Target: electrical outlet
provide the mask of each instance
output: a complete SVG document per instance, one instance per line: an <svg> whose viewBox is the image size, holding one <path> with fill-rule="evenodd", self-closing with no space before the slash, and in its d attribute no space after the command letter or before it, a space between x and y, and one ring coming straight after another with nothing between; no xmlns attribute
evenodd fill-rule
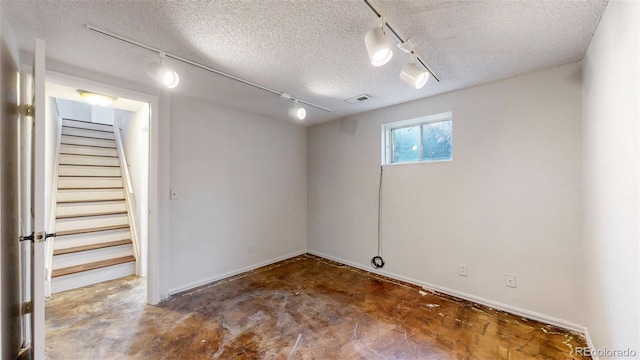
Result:
<svg viewBox="0 0 640 360"><path fill-rule="evenodd" d="M514 274L505 274L505 285L508 287L516 288L516 275Z"/></svg>
<svg viewBox="0 0 640 360"><path fill-rule="evenodd" d="M285 238L283 240L283 245L286 246L288 245L288 240L289 239Z"/></svg>
<svg viewBox="0 0 640 360"><path fill-rule="evenodd" d="M249 246L249 253L254 253L255 249L255 247L254 243L250 243Z"/></svg>
<svg viewBox="0 0 640 360"><path fill-rule="evenodd" d="M170 200L176 200L178 199L178 195L176 190L172 189L170 191Z"/></svg>
<svg viewBox="0 0 640 360"><path fill-rule="evenodd" d="M467 269L467 265L465 264L459 264L459 276L467 277L468 276Z"/></svg>

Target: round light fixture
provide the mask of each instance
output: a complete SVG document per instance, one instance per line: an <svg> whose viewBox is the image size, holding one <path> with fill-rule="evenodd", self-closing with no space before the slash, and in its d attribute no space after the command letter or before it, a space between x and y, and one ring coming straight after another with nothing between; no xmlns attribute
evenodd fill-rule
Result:
<svg viewBox="0 0 640 360"><path fill-rule="evenodd" d="M370 30L365 36L364 40L370 60L373 66L381 66L389 62L393 55L393 52L390 47L382 27L377 27Z"/></svg>
<svg viewBox="0 0 640 360"><path fill-rule="evenodd" d="M111 96L95 93L89 91L78 89L78 92L89 104L99 106L108 106L112 104L118 97Z"/></svg>
<svg viewBox="0 0 640 360"><path fill-rule="evenodd" d="M304 120L306 117L306 109L302 107L299 107L296 99L294 107L290 108L288 112L291 117L298 120Z"/></svg>
<svg viewBox="0 0 640 360"><path fill-rule="evenodd" d="M400 75L400 79L417 89L421 88L427 83L430 74L426 71L420 68L414 63L411 63L404 66L401 71Z"/></svg>
<svg viewBox="0 0 640 360"><path fill-rule="evenodd" d="M157 62L153 62L147 66L147 72L148 76L164 85L165 87L170 88L174 88L178 85L179 81L179 77L177 73L169 69L163 65Z"/></svg>

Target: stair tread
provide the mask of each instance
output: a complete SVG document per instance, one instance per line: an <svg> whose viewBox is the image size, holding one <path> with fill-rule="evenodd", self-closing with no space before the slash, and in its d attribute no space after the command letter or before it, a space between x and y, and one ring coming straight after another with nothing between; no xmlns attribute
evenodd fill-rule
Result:
<svg viewBox="0 0 640 360"><path fill-rule="evenodd" d="M95 137L78 135L74 134L61 134L61 136L77 137L82 138L86 138L100 140L111 141L115 142L115 140L113 139L99 138ZM87 129L85 130L89 130L91 129Z"/></svg>
<svg viewBox="0 0 640 360"><path fill-rule="evenodd" d="M81 188L83 187L72 187L74 188L68 187L58 187L59 190L121 190L125 189L121 186L119 187L94 187L96 188L87 187Z"/></svg>
<svg viewBox="0 0 640 360"><path fill-rule="evenodd" d="M71 121L82 123L99 125L106 126L114 126L111 124L106 124L94 122L82 120L66 118L62 118L62 120Z"/></svg>
<svg viewBox="0 0 640 360"><path fill-rule="evenodd" d="M52 274L52 278L58 277L91 270L112 266L131 262L135 262L135 258L132 254L128 256L120 257L111 259L94 262L53 270Z"/></svg>
<svg viewBox="0 0 640 360"><path fill-rule="evenodd" d="M124 198L111 198L107 199L98 199L78 200L67 200L57 201L57 204L64 204L77 203L98 202L106 202L119 201L123 201L126 199Z"/></svg>
<svg viewBox="0 0 640 360"><path fill-rule="evenodd" d="M64 163L63 164L62 159L59 164L59 165L63 166L67 166L71 165L76 166L97 167L120 168L119 167L121 166L117 165L94 165L82 164Z"/></svg>
<svg viewBox="0 0 640 360"><path fill-rule="evenodd" d="M80 218L96 216L113 215L120 215L127 214L127 211L104 211L106 212L101 212L85 213L81 214L63 215L56 216L56 219L63 219Z"/></svg>
<svg viewBox="0 0 640 360"><path fill-rule="evenodd" d="M57 237L61 236L79 234L87 233L104 231L108 230L123 229L131 227L128 225L110 225L112 226L96 227L92 228L80 229L60 231L56 231L56 235Z"/></svg>
<svg viewBox="0 0 640 360"><path fill-rule="evenodd" d="M107 155L89 154L77 153L65 151L61 151L60 154L61 155L66 155L85 156L99 157L112 158L118 158L118 156L116 155Z"/></svg>
<svg viewBox="0 0 640 360"><path fill-rule="evenodd" d="M85 130L98 131L100 132L113 133L113 130L104 130L88 128L84 127L68 125L64 125L61 127L66 128L68 128ZM94 124L93 122L92 124Z"/></svg>
<svg viewBox="0 0 640 360"><path fill-rule="evenodd" d="M97 155L87 154L71 153L67 153L61 152L60 155L77 156L97 157L109 158L116 158L119 156L105 155Z"/></svg>
<svg viewBox="0 0 640 360"><path fill-rule="evenodd" d="M54 250L53 255L60 255L79 252L106 248L116 246L132 244L132 242L129 238L125 240L122 240L91 244L87 245L58 249Z"/></svg>
<svg viewBox="0 0 640 360"><path fill-rule="evenodd" d="M59 175L59 179L66 180L70 180L85 177L96 178L100 178L111 179L115 177L118 178L122 177L120 176L103 176L97 175L91 176L71 175ZM91 180L96 180L94 179L93 179Z"/></svg>
<svg viewBox="0 0 640 360"><path fill-rule="evenodd" d="M61 142L62 145L69 145L80 146L97 148L114 149L116 149L116 146L105 146L95 145L77 144L65 142ZM66 136L73 136L71 135L63 135Z"/></svg>

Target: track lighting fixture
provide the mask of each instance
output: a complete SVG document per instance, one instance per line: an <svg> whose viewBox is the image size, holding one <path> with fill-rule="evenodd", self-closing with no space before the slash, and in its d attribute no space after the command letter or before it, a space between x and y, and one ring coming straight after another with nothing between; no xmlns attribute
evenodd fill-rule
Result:
<svg viewBox="0 0 640 360"><path fill-rule="evenodd" d="M163 64L165 56L165 53L160 53L160 63L156 62L150 63L147 68L147 72L148 76L157 81L163 85L168 88L175 88L179 82L179 78L178 74L174 71L168 68Z"/></svg>
<svg viewBox="0 0 640 360"><path fill-rule="evenodd" d="M385 22L383 17L380 17L380 26L372 29L365 35L364 42L372 65L377 67L385 64L389 62L393 55L393 52L386 37L384 30Z"/></svg>
<svg viewBox="0 0 640 360"><path fill-rule="evenodd" d="M416 57L415 52L411 54L413 61L402 68L400 75L400 79L417 89L421 88L427 83L430 74L425 70L419 67L416 63Z"/></svg>
<svg viewBox="0 0 640 360"><path fill-rule="evenodd" d="M289 109L289 116L290 116L295 119L300 120L304 120L306 117L306 109L303 107L299 107L298 104L298 99L294 100L294 105L293 107Z"/></svg>
<svg viewBox="0 0 640 360"><path fill-rule="evenodd" d="M380 26L373 29L368 32L365 37L365 43L371 62L374 66L380 66L386 64L391 58L393 54L385 35L384 29L386 28L399 42L397 45L400 50L411 54L412 62L403 67L400 74L401 79L417 89L422 88L427 82L431 75L436 81L440 82L439 78L430 68L426 63L423 58L419 56L416 50L416 45L414 40L410 38L405 40L400 36L398 31L390 24L384 20L384 15L372 5L369 0L362 0L369 8L380 20Z"/></svg>
<svg viewBox="0 0 640 360"><path fill-rule="evenodd" d="M178 85L179 77L177 73L164 67L162 60L165 56L171 59L215 74L257 89L279 96L287 95L289 100L293 97L280 91L268 87L239 77L231 74L168 52L162 50L148 45L135 40L89 24L85 26L91 31L107 36L112 39L116 39L131 45L159 54L161 58L161 63L153 63L149 65L147 69L148 75L165 86L172 88ZM321 106L299 98L294 98L299 102L323 111L332 112L331 109ZM306 109L304 113L306 116Z"/></svg>
<svg viewBox="0 0 640 360"><path fill-rule="evenodd" d="M78 92L89 104L99 106L108 106L112 104L118 97L111 96L95 93L89 91L78 89Z"/></svg>

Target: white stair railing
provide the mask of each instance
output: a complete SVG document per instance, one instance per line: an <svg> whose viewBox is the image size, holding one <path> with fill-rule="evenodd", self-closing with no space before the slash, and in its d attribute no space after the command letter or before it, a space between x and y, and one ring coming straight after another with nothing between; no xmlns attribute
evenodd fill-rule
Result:
<svg viewBox="0 0 640 360"><path fill-rule="evenodd" d="M56 118L57 124L55 136L56 146L54 165L54 168L52 174L52 182L51 207L48 231L48 233L55 233L57 201L58 173L60 157L62 124L62 119L59 114L58 105L58 100L56 97L54 101ZM53 267L53 257L55 237L52 237L45 245L45 296L47 297L51 296L51 286Z"/></svg>
<svg viewBox="0 0 640 360"><path fill-rule="evenodd" d="M140 246L138 238L138 233L134 215L134 207L131 205L135 204L135 195L134 193L128 166L129 166L126 157L120 131L120 125L118 120L113 116L113 124L117 150L118 152L118 156L124 179L125 195L128 217L130 226L133 245L134 255L136 259L136 274L140 275Z"/></svg>

